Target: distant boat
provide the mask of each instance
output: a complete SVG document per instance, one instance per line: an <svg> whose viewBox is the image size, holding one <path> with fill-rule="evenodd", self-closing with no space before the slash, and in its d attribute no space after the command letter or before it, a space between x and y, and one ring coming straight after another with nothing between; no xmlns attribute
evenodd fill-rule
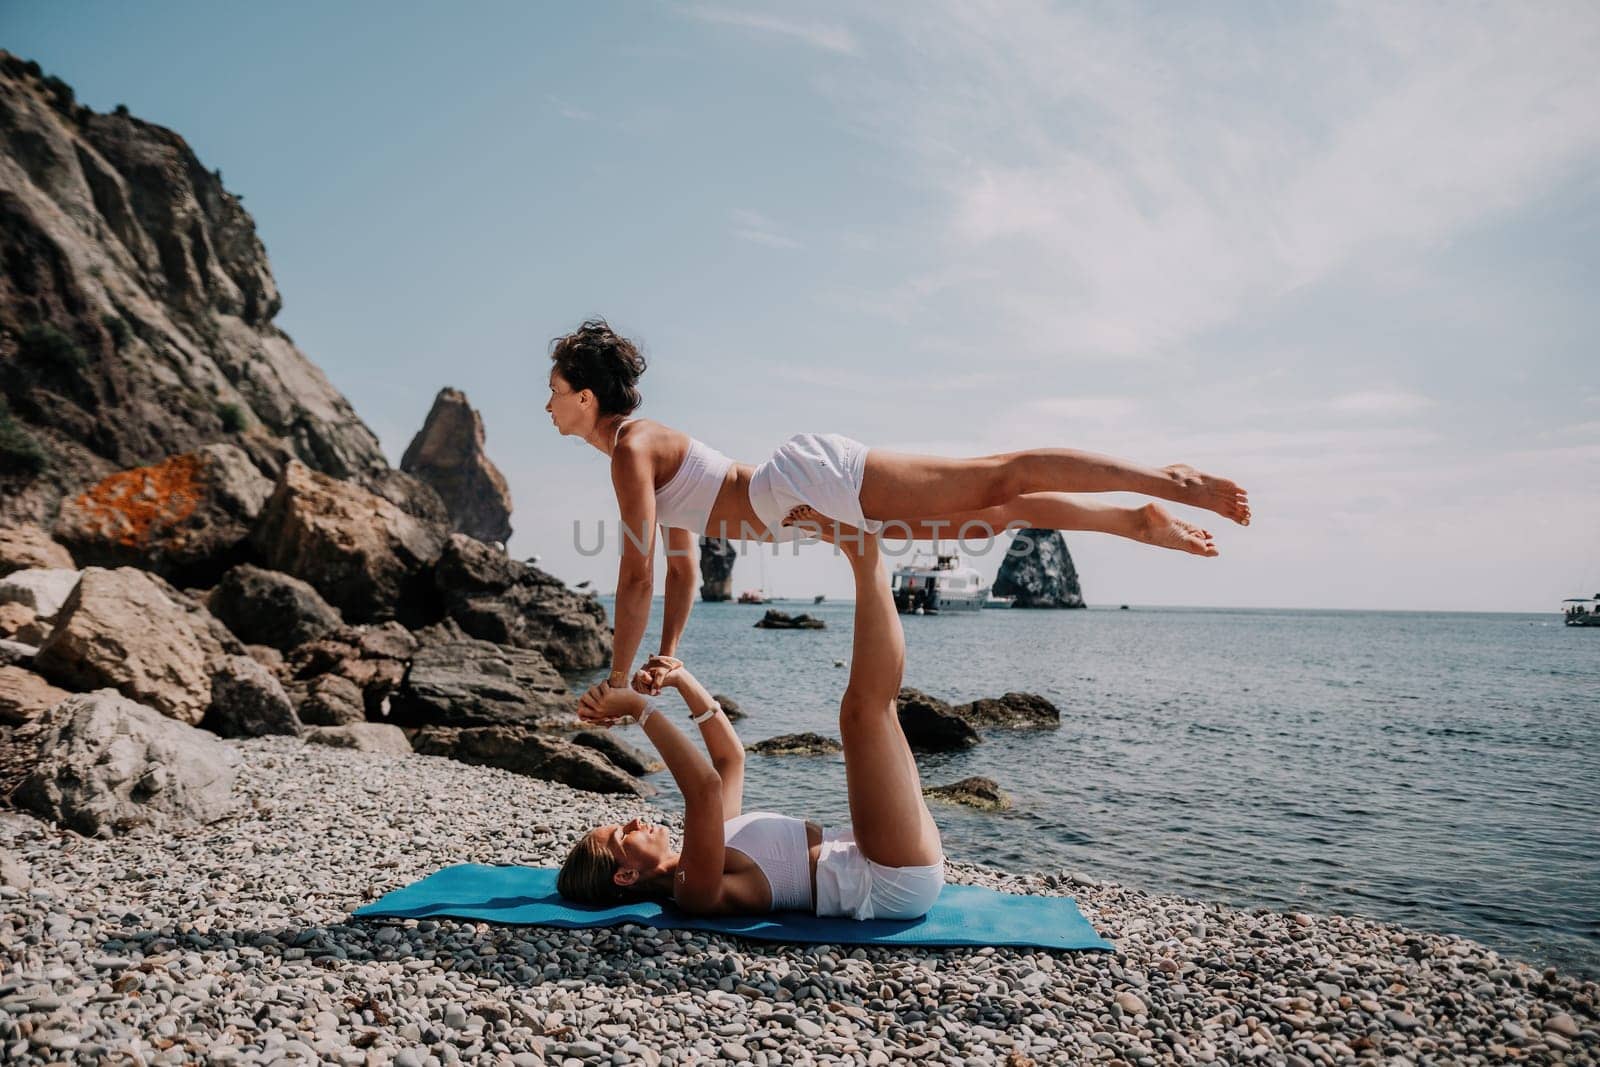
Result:
<svg viewBox="0 0 1600 1067"><path fill-rule="evenodd" d="M998 596L991 593L985 600L983 606L986 609L1008 609L1014 606L1015 596Z"/></svg>
<svg viewBox="0 0 1600 1067"><path fill-rule="evenodd" d="M1562 602L1565 625L1569 626L1592 627L1600 627L1600 594L1596 594L1592 601L1579 598L1571 598Z"/></svg>
<svg viewBox="0 0 1600 1067"><path fill-rule="evenodd" d="M768 602L768 598L764 594L764 592L755 590L747 590L738 594L737 602L741 604L764 604Z"/></svg>
<svg viewBox="0 0 1600 1067"><path fill-rule="evenodd" d="M933 614L982 610L989 598L990 589L976 569L962 565L958 553L941 551L936 543L934 555L918 552L908 564L894 569L892 580L892 591L898 611L903 614Z"/></svg>
<svg viewBox="0 0 1600 1067"><path fill-rule="evenodd" d="M825 594L818 594L814 596L813 603L816 604L822 604L825 600Z"/></svg>

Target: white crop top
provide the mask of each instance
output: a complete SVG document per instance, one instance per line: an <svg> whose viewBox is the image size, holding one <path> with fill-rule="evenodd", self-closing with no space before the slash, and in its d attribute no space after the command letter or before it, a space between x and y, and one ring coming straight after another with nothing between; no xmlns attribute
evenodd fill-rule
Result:
<svg viewBox="0 0 1600 1067"><path fill-rule="evenodd" d="M809 848L805 820L770 812L747 812L725 822L725 847L737 850L750 858L764 874L771 891L771 910L792 910L811 911L813 907L811 888Z"/></svg>
<svg viewBox="0 0 1600 1067"><path fill-rule="evenodd" d="M712 508L733 460L691 436L690 446L678 469L669 480L655 491L656 521L659 525L685 529L696 534L706 534ZM625 420L617 426L617 437L623 425L632 420Z"/></svg>

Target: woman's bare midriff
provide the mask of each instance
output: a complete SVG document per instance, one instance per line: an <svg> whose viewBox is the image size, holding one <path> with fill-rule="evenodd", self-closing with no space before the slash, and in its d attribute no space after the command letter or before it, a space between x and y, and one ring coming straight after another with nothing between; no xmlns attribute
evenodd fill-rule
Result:
<svg viewBox="0 0 1600 1067"><path fill-rule="evenodd" d="M770 540L765 525L757 516L750 502L749 488L754 466L734 462L729 468L709 515L706 535L731 540Z"/></svg>

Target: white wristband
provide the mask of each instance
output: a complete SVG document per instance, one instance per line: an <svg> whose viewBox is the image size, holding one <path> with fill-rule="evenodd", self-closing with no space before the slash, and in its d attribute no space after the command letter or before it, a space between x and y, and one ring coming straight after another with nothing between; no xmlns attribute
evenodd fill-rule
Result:
<svg viewBox="0 0 1600 1067"><path fill-rule="evenodd" d="M659 702L652 698L647 697L643 709L637 717L633 721L642 727L648 718L653 714L661 710Z"/></svg>
<svg viewBox="0 0 1600 1067"><path fill-rule="evenodd" d="M698 715L691 715L691 721L696 724L702 724L710 719L722 710L718 702L713 701L709 709Z"/></svg>

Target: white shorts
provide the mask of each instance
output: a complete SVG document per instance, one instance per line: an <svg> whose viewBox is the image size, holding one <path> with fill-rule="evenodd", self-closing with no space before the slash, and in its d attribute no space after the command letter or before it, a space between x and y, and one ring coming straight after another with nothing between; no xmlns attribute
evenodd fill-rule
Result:
<svg viewBox="0 0 1600 1067"><path fill-rule="evenodd" d="M859 920L886 919L908 920L921 917L933 906L944 884L944 862L923 866L889 867L867 859L856 845L852 830L825 829L816 867L816 915L821 916L844 916Z"/></svg>
<svg viewBox="0 0 1600 1067"><path fill-rule="evenodd" d="M804 530L782 526L783 520L795 506L805 504L838 523L876 534L884 523L864 518L859 498L867 450L861 442L838 434L800 433L789 438L771 457L755 468L748 488L752 508L776 541L794 541L806 535Z"/></svg>

